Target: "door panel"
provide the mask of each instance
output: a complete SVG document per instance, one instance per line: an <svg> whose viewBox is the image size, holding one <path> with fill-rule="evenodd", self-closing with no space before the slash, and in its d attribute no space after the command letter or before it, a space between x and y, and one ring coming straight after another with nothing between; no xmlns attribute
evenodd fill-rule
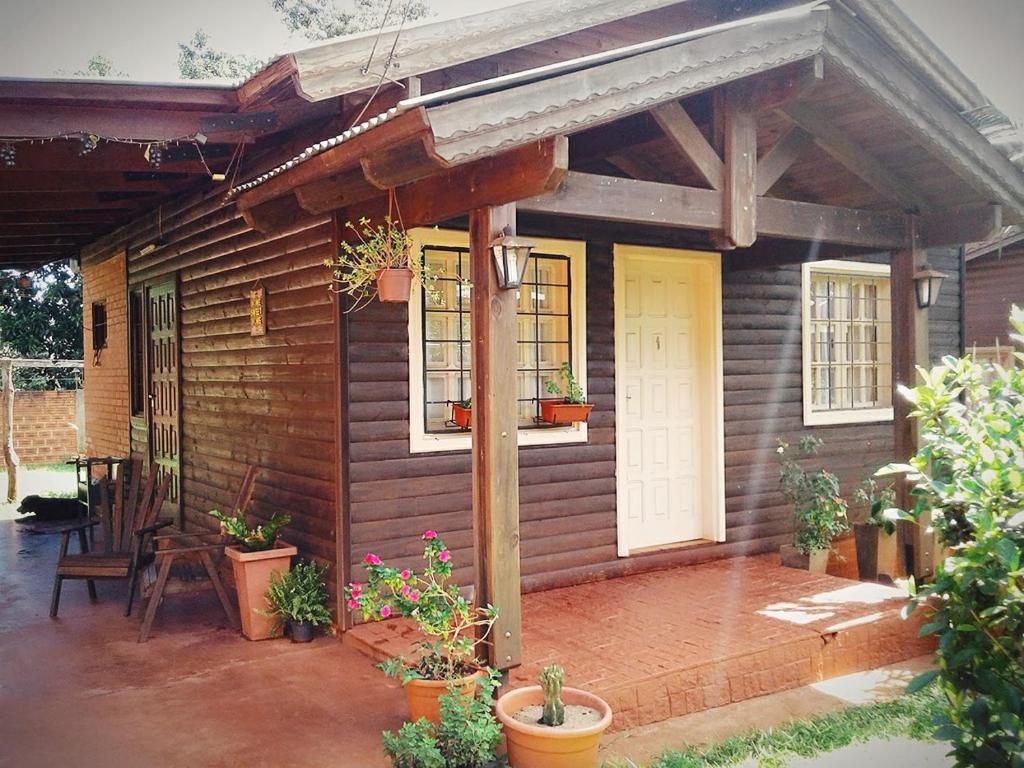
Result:
<svg viewBox="0 0 1024 768"><path fill-rule="evenodd" d="M717 319L714 315L710 255L697 254L695 258L673 258L669 252L617 246L615 266L618 310L616 319L617 373L618 496L620 553L717 536L707 523L716 513L717 484L714 461L716 438L714 414L716 407L713 361L717 360L717 333L708 333Z"/></svg>
<svg viewBox="0 0 1024 768"><path fill-rule="evenodd" d="M183 515L180 475L180 400L179 377L178 301L176 280L149 287L147 298L147 307L149 350L148 360L149 433L150 459L172 475L164 505L163 515L174 515L183 526Z"/></svg>

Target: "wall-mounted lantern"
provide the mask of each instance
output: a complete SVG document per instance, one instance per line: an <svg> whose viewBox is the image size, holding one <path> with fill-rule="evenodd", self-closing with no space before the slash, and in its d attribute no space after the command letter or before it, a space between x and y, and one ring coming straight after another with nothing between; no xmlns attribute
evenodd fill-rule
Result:
<svg viewBox="0 0 1024 768"><path fill-rule="evenodd" d="M513 235L510 227L506 227L503 235L490 243L496 266L498 287L504 289L512 289L520 287L526 268L529 257L535 245L532 241Z"/></svg>
<svg viewBox="0 0 1024 768"><path fill-rule="evenodd" d="M915 292L918 309L928 309L937 302L943 280L948 276L944 273L933 269L927 264L922 264L913 277L915 285Z"/></svg>

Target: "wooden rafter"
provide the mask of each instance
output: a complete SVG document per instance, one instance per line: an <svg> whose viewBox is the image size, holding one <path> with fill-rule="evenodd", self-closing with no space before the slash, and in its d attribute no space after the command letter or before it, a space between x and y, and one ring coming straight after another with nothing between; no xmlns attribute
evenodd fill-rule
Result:
<svg viewBox="0 0 1024 768"><path fill-rule="evenodd" d="M670 101L653 108L650 113L678 152L683 155L704 181L713 189L722 189L724 182L724 166L722 160L683 107L677 101Z"/></svg>
<svg viewBox="0 0 1024 768"><path fill-rule="evenodd" d="M926 200L907 184L886 168L867 151L848 138L843 132L818 114L816 110L806 104L792 104L779 109L780 114L812 135L815 143L823 150L884 197L903 208L924 209L928 207Z"/></svg>
<svg viewBox="0 0 1024 768"><path fill-rule="evenodd" d="M776 142L777 143L758 160L756 192L759 197L768 193L779 181L805 149L813 143L813 139L810 134L798 127L794 126Z"/></svg>

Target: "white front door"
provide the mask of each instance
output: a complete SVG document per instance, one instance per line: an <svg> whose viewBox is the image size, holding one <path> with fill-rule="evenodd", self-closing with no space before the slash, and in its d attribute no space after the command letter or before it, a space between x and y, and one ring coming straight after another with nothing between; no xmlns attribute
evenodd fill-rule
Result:
<svg viewBox="0 0 1024 768"><path fill-rule="evenodd" d="M716 254L616 245L615 254L617 457L617 486L619 554L703 539L724 540L724 519L722 495L720 256Z"/></svg>

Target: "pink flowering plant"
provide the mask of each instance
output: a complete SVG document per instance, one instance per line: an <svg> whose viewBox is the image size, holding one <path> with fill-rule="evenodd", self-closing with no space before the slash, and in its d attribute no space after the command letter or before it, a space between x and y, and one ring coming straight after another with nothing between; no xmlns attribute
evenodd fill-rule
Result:
<svg viewBox="0 0 1024 768"><path fill-rule="evenodd" d="M390 659L379 665L385 672L406 682L411 679L456 680L477 671L476 646L485 639L497 617L497 611L493 606L477 607L459 593L458 586L451 581L453 567L451 553L435 530L427 530L422 534L424 568L418 573L407 567L399 568L387 565L375 553L367 553L363 562L368 575L366 583L352 583L345 590L349 609L360 611L364 619L380 620L400 616L414 619L425 638L419 645L419 658L410 664L401 658Z"/></svg>

